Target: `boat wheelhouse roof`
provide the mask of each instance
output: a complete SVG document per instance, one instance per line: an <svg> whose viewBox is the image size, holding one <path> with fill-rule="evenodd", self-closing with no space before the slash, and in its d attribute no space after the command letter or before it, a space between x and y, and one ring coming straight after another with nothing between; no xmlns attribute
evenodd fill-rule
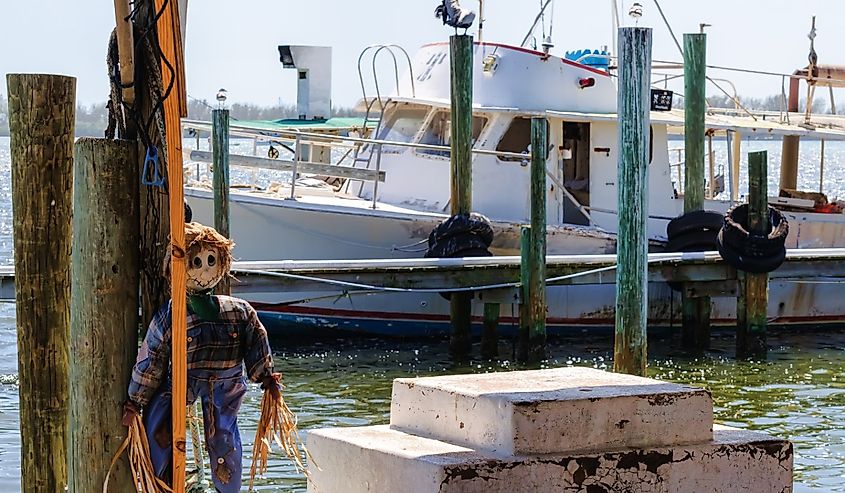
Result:
<svg viewBox="0 0 845 493"><path fill-rule="evenodd" d="M756 111L739 114L739 110L716 108L710 108L705 116L705 128L718 132L735 131L745 135L764 136L784 136L789 135L830 140L845 140L845 115L825 115L813 114L810 125L804 124L805 118L804 113L787 113ZM550 110L542 111L533 111L514 108L473 104L473 111L480 113L511 113L526 116L543 116L577 122L610 122L619 120L616 112L587 112ZM684 122L684 109L676 109L667 112L659 111L651 111L651 124L666 124L671 134L683 134ZM384 101L442 108L449 108L449 101L393 96ZM365 107L366 101L362 100L357 108Z"/></svg>

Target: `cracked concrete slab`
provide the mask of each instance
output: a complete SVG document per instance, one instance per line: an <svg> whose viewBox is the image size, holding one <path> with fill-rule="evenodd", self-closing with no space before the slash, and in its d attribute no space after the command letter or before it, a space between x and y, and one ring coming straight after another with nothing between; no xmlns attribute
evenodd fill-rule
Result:
<svg viewBox="0 0 845 493"><path fill-rule="evenodd" d="M480 451L391 429L387 426L314 430L309 433L308 448L319 469L312 467L309 493L328 493L400 492L407 493L509 493L521 491L567 493L641 492L645 493L716 492L792 492L792 447L790 443L764 434L717 426L712 439L696 444L642 448L621 447L607 451L507 456Z"/></svg>

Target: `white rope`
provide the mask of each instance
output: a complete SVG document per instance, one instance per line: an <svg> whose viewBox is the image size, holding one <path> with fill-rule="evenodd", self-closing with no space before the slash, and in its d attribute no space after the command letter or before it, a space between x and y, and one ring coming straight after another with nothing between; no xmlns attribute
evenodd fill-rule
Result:
<svg viewBox="0 0 845 493"><path fill-rule="evenodd" d="M426 293L481 291L494 289L515 288L523 286L520 281L466 287L444 288L404 288L385 286L379 286L297 274L262 270L238 269L237 273L292 279L321 283L343 287L379 292ZM612 271L616 269L618 264L607 266L545 279L547 283L553 283L599 273ZM647 260L647 264L659 263L678 260L657 258Z"/></svg>

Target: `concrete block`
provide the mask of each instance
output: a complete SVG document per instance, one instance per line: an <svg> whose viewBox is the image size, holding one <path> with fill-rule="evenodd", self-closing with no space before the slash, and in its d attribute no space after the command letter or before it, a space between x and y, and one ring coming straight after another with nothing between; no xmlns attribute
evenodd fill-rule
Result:
<svg viewBox="0 0 845 493"><path fill-rule="evenodd" d="M312 467L308 490L312 493L512 493L516 492L549 493L602 493L621 492L664 493L709 492L730 493L737 492L786 493L792 491L792 448L789 442L758 433L717 426L713 439L699 444L641 449L625 448L608 451L509 457L503 457L397 431L384 426L313 430L308 433L308 449L319 469Z"/></svg>
<svg viewBox="0 0 845 493"><path fill-rule="evenodd" d="M556 453L583 450L600 450L622 446L645 447L701 442L712 438L712 400L709 392L700 388L587 368L562 368L546 370L503 372L475 375L459 375L393 380L390 426L394 429L480 450L507 455Z"/></svg>

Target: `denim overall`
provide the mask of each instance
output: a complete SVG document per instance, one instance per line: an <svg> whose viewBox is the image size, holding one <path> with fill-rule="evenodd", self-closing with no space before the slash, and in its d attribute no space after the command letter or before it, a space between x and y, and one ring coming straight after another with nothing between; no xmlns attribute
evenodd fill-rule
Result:
<svg viewBox="0 0 845 493"><path fill-rule="evenodd" d="M200 397L202 405L206 443L211 462L211 474L216 491L220 493L235 493L240 491L242 483L242 446L237 421L237 415L247 388L242 366L225 370L189 370L187 381L187 404L191 405ZM152 398L145 409L143 416L150 448L150 454L156 475L161 478L171 478L172 451L171 412L172 383L169 377Z"/></svg>

